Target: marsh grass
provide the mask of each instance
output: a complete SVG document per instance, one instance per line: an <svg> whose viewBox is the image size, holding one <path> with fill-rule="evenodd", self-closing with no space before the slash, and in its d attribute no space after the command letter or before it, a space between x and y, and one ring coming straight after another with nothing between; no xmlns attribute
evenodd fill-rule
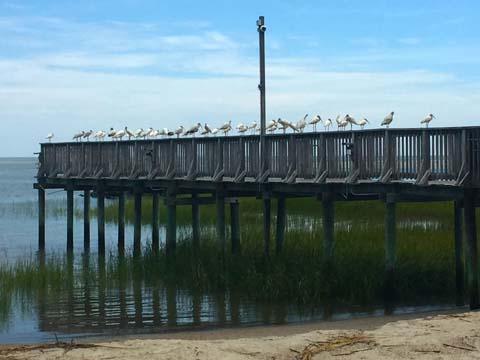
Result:
<svg viewBox="0 0 480 360"><path fill-rule="evenodd" d="M225 256L221 256L215 238L215 206L201 206L201 247L196 250L191 247L189 233L185 232L178 241L175 257L168 260L163 248L157 253L151 251L149 243L144 244L143 256L134 259L129 252L124 258L112 251L105 259L84 255L73 258L60 254L27 257L11 262L0 262L0 322L6 323L14 301L22 303L26 311L42 297L48 300L75 289L86 289L100 284L113 293L120 288L139 286L147 289L167 287L172 284L191 293L226 293L234 291L253 301L261 302L317 305L329 303L357 306L382 304L384 256L383 204L379 202L336 203L335 262L329 265L322 262L322 241L321 206L317 201L306 199L288 200L288 215L284 249L278 256L274 254L273 235L271 243L271 257L263 257L261 203L253 198L241 201L241 254L230 255L228 240ZM454 264L452 206L448 203L429 204L398 204L397 222L414 225L401 227L397 232L396 294L398 303L414 305L419 304L454 303ZM191 220L190 207L178 207L177 221L187 226ZM146 197L143 202L143 221L148 223L151 216L151 201ZM116 220L116 205L111 203L106 206L106 215L111 222ZM133 218L133 204L127 201L127 219ZM163 203L159 216L164 219ZM271 212L275 215L275 201Z"/></svg>

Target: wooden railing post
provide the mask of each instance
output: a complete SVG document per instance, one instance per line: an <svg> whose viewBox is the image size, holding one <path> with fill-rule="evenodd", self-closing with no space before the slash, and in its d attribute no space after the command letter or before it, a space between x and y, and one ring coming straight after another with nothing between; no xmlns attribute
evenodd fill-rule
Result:
<svg viewBox="0 0 480 360"><path fill-rule="evenodd" d="M384 133L383 150L383 157L384 161L382 171L380 177L380 182L388 182L392 176L394 171L394 159L392 159L392 146L395 146L389 129L385 129Z"/></svg>
<svg viewBox="0 0 480 360"><path fill-rule="evenodd" d="M422 156L421 167L417 177L416 182L419 185L427 185L429 178L431 174L431 163L430 140L430 135L427 129L422 131Z"/></svg>

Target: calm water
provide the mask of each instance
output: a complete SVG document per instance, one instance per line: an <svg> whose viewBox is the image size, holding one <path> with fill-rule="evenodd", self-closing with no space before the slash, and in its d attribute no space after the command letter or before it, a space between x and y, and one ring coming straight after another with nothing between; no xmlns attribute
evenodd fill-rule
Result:
<svg viewBox="0 0 480 360"><path fill-rule="evenodd" d="M37 272L46 273L56 266L60 285L49 277L44 286L14 284L10 290L0 289L0 343L53 340L54 335L67 338L103 334L147 333L209 327L283 323L324 319L332 320L358 316L379 316L384 314L384 306L379 302L366 303L354 299L346 300L313 301L306 305L291 301L260 301L250 293L231 288L199 290L182 277L168 277L161 272L153 274L148 270L135 271L135 263L118 261L113 255L99 260L96 255L96 218L91 218L92 248L90 257L83 255L83 221L81 217L81 196L75 197L78 214L75 218L75 246L73 258L65 256L66 238L65 195L63 191L47 190L46 259L37 256L37 193L32 187L36 170L36 161L32 159L0 159L0 262L12 266L26 260L34 263ZM409 216L407 211L405 216L399 216L398 228L412 244L419 244L431 235L449 238L451 229L441 216ZM417 286L425 291L424 297L406 299L393 310L397 313L429 310L448 307L454 301L447 295L451 293L451 278L447 278L448 290L438 290L431 281ZM357 216L337 216L336 231L342 234L359 233L367 242L371 232L381 237L383 227L382 218L370 218L365 213ZM289 212L287 223L287 242L295 236L302 238L317 231L321 225L317 212L309 209ZM451 261L434 258L431 272L428 263L424 268L427 277L436 268L447 274L451 273ZM107 248L114 252L116 245L116 224L110 220L106 226ZM213 231L214 218L206 213L202 218L202 236ZM242 223L261 223L260 214L250 211L242 217ZM179 238L188 239L190 232L187 222L180 216ZM126 233L127 245L131 245L133 230L127 221ZM142 242L148 242L150 227L144 224ZM368 261L355 254L351 261L369 265ZM451 249L440 250L437 257L445 257ZM409 276L408 260L405 256L405 273ZM428 261L429 248L422 249ZM410 238L417 233L419 241ZM339 246L340 255L346 252ZM161 227L161 240L165 233ZM310 274L300 274L307 279ZM400 237L400 252L403 245Z"/></svg>

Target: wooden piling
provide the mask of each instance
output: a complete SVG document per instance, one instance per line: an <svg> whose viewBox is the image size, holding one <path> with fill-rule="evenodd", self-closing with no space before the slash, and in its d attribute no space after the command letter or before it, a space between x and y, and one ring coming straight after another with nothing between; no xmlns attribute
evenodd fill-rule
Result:
<svg viewBox="0 0 480 360"><path fill-rule="evenodd" d="M463 205L461 201L457 200L458 201L454 201L454 234L455 256L455 263L456 285L456 306L464 306L464 272L463 249Z"/></svg>
<svg viewBox="0 0 480 360"><path fill-rule="evenodd" d="M322 195L322 209L323 217L322 215L323 235L323 257L325 263L329 263L333 261L334 239L334 194L329 192Z"/></svg>
<svg viewBox="0 0 480 360"><path fill-rule="evenodd" d="M231 231L231 243L232 249L231 247L232 254L238 254L240 251L240 219L239 204L238 200L233 200L230 204L230 209Z"/></svg>
<svg viewBox="0 0 480 360"><path fill-rule="evenodd" d="M395 295L394 278L396 258L396 203L395 194L389 194L386 194L385 203L385 298L386 308L388 309L393 306Z"/></svg>
<svg viewBox="0 0 480 360"><path fill-rule="evenodd" d="M225 200L223 191L220 188L216 193L216 223L217 241L219 250L222 256L225 254Z"/></svg>
<svg viewBox="0 0 480 360"><path fill-rule="evenodd" d="M152 250L156 253L158 253L159 249L159 195L156 191L152 195Z"/></svg>
<svg viewBox="0 0 480 360"><path fill-rule="evenodd" d="M269 197L265 197L264 199L263 197L263 229L264 251L264 256L269 258L270 254L270 246L271 224L271 200Z"/></svg>
<svg viewBox="0 0 480 360"><path fill-rule="evenodd" d="M175 254L176 244L176 197L173 192L169 192L166 199L167 215L166 243L166 252L167 256Z"/></svg>
<svg viewBox="0 0 480 360"><path fill-rule="evenodd" d="M139 189L135 189L134 194L134 236L133 253L135 257L141 253L141 227L142 205L142 193Z"/></svg>
<svg viewBox="0 0 480 360"><path fill-rule="evenodd" d="M38 248L41 253L45 250L45 190L42 188L38 188Z"/></svg>
<svg viewBox="0 0 480 360"><path fill-rule="evenodd" d="M73 188L69 187L67 189L67 252L69 252L73 251L73 224L74 218L73 220L74 212L74 193Z"/></svg>
<svg viewBox="0 0 480 360"><path fill-rule="evenodd" d="M98 186L97 193L97 210L98 232L98 253L101 257L105 255L105 192L102 184Z"/></svg>
<svg viewBox="0 0 480 360"><path fill-rule="evenodd" d="M280 254L283 247L284 238L285 234L286 212L286 199L283 197L278 197L277 202L276 235L276 255Z"/></svg>
<svg viewBox="0 0 480 360"><path fill-rule="evenodd" d="M90 190L84 190L84 252L87 253L90 251Z"/></svg>
<svg viewBox="0 0 480 360"><path fill-rule="evenodd" d="M120 256L123 256L125 252L125 194L123 191L119 193L118 198L118 241L117 246L119 253Z"/></svg>
<svg viewBox="0 0 480 360"><path fill-rule="evenodd" d="M199 209L198 198L196 193L193 193L192 196L192 244L194 249L196 250L199 248L200 240L200 228Z"/></svg>
<svg viewBox="0 0 480 360"><path fill-rule="evenodd" d="M468 290L470 309L478 309L480 306L479 295L478 272L478 260L476 226L476 211L475 206L476 194L476 190L472 189L465 189L464 206L465 234L465 253L467 266Z"/></svg>

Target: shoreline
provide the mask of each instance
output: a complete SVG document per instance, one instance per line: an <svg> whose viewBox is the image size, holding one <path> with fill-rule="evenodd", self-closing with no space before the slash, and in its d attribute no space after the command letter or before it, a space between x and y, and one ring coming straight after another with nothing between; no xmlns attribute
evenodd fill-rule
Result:
<svg viewBox="0 0 480 360"><path fill-rule="evenodd" d="M461 309L377 317L370 317L332 321L318 321L309 323L263 326L251 326L243 328L225 328L212 330L188 331L164 334L152 334L83 338L71 343L15 345L0 345L0 358L13 359L33 359L37 360L55 358L75 359L88 358L103 359L112 358L127 359L131 358L144 359L209 359L213 358L230 359L272 359L355 358L351 355L361 351L361 357L367 359L394 358L440 358L480 358L480 312Z"/></svg>

